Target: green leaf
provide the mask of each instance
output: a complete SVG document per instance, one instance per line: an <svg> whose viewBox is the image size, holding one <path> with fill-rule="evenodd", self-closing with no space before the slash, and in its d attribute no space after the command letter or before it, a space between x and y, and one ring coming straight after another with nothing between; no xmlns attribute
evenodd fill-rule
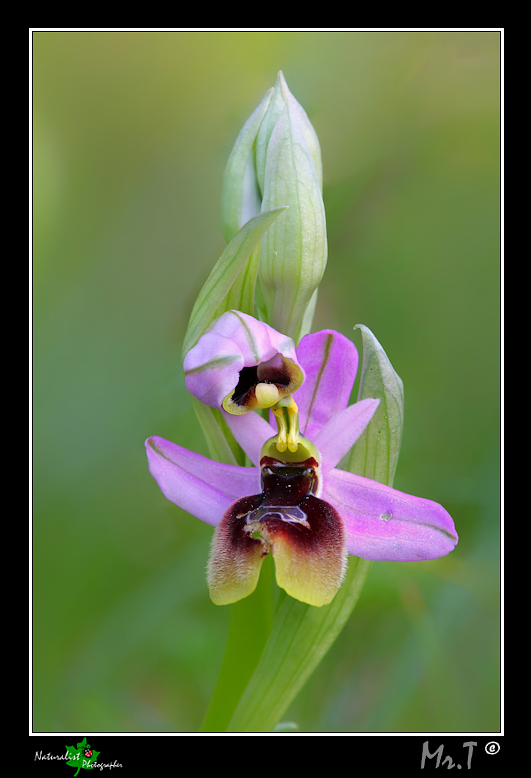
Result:
<svg viewBox="0 0 531 778"><path fill-rule="evenodd" d="M250 255L249 259L240 272L219 309L216 312L216 318L228 310L236 310L250 315L254 317L256 313L255 306L255 295L258 267L260 259L261 247L259 242Z"/></svg>
<svg viewBox="0 0 531 778"><path fill-rule="evenodd" d="M248 221L230 242L215 265L200 292L193 308L183 346L183 357L192 348L214 319L217 311L223 302L242 269L248 261L253 251L265 232L286 206L281 206L259 214Z"/></svg>
<svg viewBox="0 0 531 778"><path fill-rule="evenodd" d="M319 288L316 288L312 296L304 314L302 321L299 337L299 342L307 334L311 332L316 306Z"/></svg>
<svg viewBox="0 0 531 778"><path fill-rule="evenodd" d="M401 445L404 413L404 397L403 382L393 368L383 348L370 330L365 325L356 325L355 329L361 329L363 342L363 358L358 397L358 401L367 398L379 399L380 403L368 426L354 445L351 451L348 469L352 472L389 485L393 483Z"/></svg>

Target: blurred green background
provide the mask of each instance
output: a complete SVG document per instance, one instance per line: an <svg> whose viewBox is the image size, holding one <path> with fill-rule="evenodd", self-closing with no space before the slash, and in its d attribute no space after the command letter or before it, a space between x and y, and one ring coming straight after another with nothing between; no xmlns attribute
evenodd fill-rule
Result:
<svg viewBox="0 0 531 778"><path fill-rule="evenodd" d="M210 603L204 573L212 530L165 500L147 470L143 439L154 433L206 454L185 388L180 361L181 342L194 299L224 245L218 223L221 175L238 130L282 69L293 94L306 110L321 138L330 254L313 329L335 327L360 344L357 322L372 328L406 385L405 433L395 487L439 501L453 514L461 541L454 554L427 563L376 563L348 626L284 718L312 732L486 732L499 730L499 530L500 34L494 32L33 32L34 159L33 724L34 731L197 731L214 684L225 641L228 611Z"/></svg>

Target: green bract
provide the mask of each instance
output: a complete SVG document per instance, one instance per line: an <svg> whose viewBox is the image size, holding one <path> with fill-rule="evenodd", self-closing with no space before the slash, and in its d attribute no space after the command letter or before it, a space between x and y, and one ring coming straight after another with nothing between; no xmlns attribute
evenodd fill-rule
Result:
<svg viewBox="0 0 531 778"><path fill-rule="evenodd" d="M381 400L379 406L369 424L352 448L348 469L353 472L383 483L392 484L396 469L401 446L404 410L404 394L403 383L392 366L383 348L367 326L359 324L354 329L361 329L363 342L363 359L358 397L358 401L369 397Z"/></svg>
<svg viewBox="0 0 531 778"><path fill-rule="evenodd" d="M213 321L225 312L234 307L236 288L240 294L240 305L235 304L236 309L252 315L253 311L248 309L253 307L255 277L251 277L249 270L257 246L264 232L284 209L276 208L264 213L260 213L248 221L231 240L214 267L202 288L193 307L183 345L183 359ZM242 297L248 304L242 304Z"/></svg>

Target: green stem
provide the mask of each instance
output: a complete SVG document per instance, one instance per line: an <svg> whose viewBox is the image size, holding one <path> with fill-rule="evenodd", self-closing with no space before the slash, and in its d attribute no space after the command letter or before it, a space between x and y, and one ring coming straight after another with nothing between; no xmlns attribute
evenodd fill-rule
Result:
<svg viewBox="0 0 531 778"><path fill-rule="evenodd" d="M225 732L240 699L255 670L270 633L273 621L273 602L274 572L272 560L269 556L264 559L258 585L254 593L248 597L230 606L228 635L223 659L214 690L201 728L201 732Z"/></svg>
<svg viewBox="0 0 531 778"><path fill-rule="evenodd" d="M351 556L346 577L337 595L329 605L318 608L300 602L290 597L285 597L278 609L270 636L262 656L229 724L227 732L270 732L276 727L285 711L336 639L349 617L359 597L372 563Z"/></svg>

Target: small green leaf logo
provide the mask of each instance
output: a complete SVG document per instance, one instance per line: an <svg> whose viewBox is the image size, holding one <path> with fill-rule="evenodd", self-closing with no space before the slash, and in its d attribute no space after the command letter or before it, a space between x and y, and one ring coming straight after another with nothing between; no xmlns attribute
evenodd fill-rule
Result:
<svg viewBox="0 0 531 778"><path fill-rule="evenodd" d="M68 757L67 765L78 768L73 778L78 775L80 769L92 769L93 765L97 760L97 758L101 752L94 751L87 742L86 737L84 737L82 742L78 743L76 749L72 746L66 746L66 749Z"/></svg>

